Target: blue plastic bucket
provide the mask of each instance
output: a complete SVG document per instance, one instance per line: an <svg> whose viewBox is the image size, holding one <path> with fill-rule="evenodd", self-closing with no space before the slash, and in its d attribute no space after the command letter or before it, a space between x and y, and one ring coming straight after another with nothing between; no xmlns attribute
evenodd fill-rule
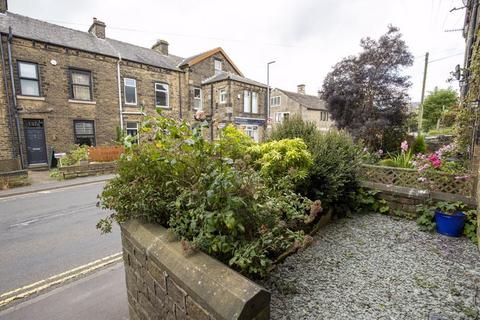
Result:
<svg viewBox="0 0 480 320"><path fill-rule="evenodd" d="M437 210L435 211L435 215L436 229L438 233L449 236L454 237L459 237L462 235L466 217L465 213L461 212L456 212L452 215L446 214L442 212Z"/></svg>

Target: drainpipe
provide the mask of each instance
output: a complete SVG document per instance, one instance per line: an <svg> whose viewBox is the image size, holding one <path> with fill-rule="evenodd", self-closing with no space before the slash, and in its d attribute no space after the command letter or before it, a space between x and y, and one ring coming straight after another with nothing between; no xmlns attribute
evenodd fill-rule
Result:
<svg viewBox="0 0 480 320"><path fill-rule="evenodd" d="M123 131L124 126L123 123L123 107L122 103L121 84L121 77L120 66L122 59L121 55L122 54L118 53L117 70L117 75L118 95L119 112L120 120L120 126L122 133Z"/></svg>
<svg viewBox="0 0 480 320"><path fill-rule="evenodd" d="M214 113L214 105L213 100L214 102L213 89L213 84L211 84L210 96L211 106L211 115L210 132L210 140L213 141L213 137L214 131L213 127Z"/></svg>
<svg viewBox="0 0 480 320"><path fill-rule="evenodd" d="M181 83L181 79L182 73L179 73L178 81L179 89L179 118L181 119L183 118L182 109L182 94Z"/></svg>
<svg viewBox="0 0 480 320"><path fill-rule="evenodd" d="M7 46L8 56L8 60L10 72L11 84L13 101L13 105L16 125L17 136L19 144L19 152L21 163L21 168L24 169L24 161L23 148L21 142L22 141L20 133L20 124L18 110L16 95L15 85L14 81L13 64L12 60L11 43L13 39L12 29L10 25Z"/></svg>
<svg viewBox="0 0 480 320"><path fill-rule="evenodd" d="M0 53L2 61L2 67L3 75L4 87L7 105L9 124L11 131L14 127L14 121L12 117L14 113L14 111L11 105L11 102L10 97L8 91L8 80L6 71L5 58L4 50L3 45L3 35L0 35ZM12 148L11 151L12 155L12 159L15 159L16 155L15 148L15 138L13 132L11 132L11 144Z"/></svg>

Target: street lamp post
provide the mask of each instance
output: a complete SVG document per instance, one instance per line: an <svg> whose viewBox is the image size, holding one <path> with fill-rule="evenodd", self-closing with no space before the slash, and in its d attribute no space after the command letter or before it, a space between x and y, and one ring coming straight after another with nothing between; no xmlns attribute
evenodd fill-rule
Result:
<svg viewBox="0 0 480 320"><path fill-rule="evenodd" d="M269 70L270 64L272 64L276 62L277 61L271 61L267 63L267 121L270 117L270 94L269 77Z"/></svg>

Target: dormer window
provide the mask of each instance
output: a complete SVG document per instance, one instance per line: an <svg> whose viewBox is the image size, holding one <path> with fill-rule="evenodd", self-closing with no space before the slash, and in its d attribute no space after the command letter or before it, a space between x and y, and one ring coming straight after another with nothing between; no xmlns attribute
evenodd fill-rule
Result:
<svg viewBox="0 0 480 320"><path fill-rule="evenodd" d="M222 72L222 61L218 59L214 59L214 66L215 74L218 74Z"/></svg>

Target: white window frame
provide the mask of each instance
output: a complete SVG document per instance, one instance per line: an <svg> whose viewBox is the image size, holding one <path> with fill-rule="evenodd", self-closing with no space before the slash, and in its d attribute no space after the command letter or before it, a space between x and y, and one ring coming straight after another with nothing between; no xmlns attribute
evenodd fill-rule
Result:
<svg viewBox="0 0 480 320"><path fill-rule="evenodd" d="M227 102L227 92L225 88L223 88L219 90L219 103L222 104L228 103Z"/></svg>
<svg viewBox="0 0 480 320"><path fill-rule="evenodd" d="M276 112L275 115L275 122L278 123L282 123L285 119L285 115L286 115L290 116L290 112Z"/></svg>
<svg viewBox="0 0 480 320"><path fill-rule="evenodd" d="M259 130L258 125L246 125L244 129L245 134L246 134L250 137L256 142L259 142L259 138L258 133L259 135Z"/></svg>
<svg viewBox="0 0 480 320"><path fill-rule="evenodd" d="M258 114L259 112L258 94L257 92L253 91L251 93L251 113Z"/></svg>
<svg viewBox="0 0 480 320"><path fill-rule="evenodd" d="M273 107L277 107L281 105L281 96L275 96L271 97L271 99L270 106ZM278 103L275 103L275 101L278 101Z"/></svg>
<svg viewBox="0 0 480 320"><path fill-rule="evenodd" d="M37 63L28 62L24 61L18 61L18 73L20 85L20 94L26 96L39 97L41 96L40 91L40 85L39 68ZM22 85L22 80L36 82L38 94L34 95L32 95L24 93L25 88ZM30 65L35 67L35 76L34 78L22 75L22 66L25 65Z"/></svg>
<svg viewBox="0 0 480 320"><path fill-rule="evenodd" d="M135 130L136 132L136 134L131 136L133 137L137 136L137 141L135 142L139 143L139 122L131 121L127 121L125 125L125 130L128 135L128 133L129 130ZM132 124L135 124L135 127L130 127L128 126Z"/></svg>
<svg viewBox="0 0 480 320"><path fill-rule="evenodd" d="M158 82L154 84L155 94L155 107L158 108L169 108L169 85L165 83ZM166 104L165 106L159 105L157 105L157 101L156 96L157 92L165 92L166 94ZM166 87L166 90L163 90L157 89L157 85L161 85Z"/></svg>
<svg viewBox="0 0 480 320"><path fill-rule="evenodd" d="M217 74L223 71L223 65L222 60L218 59L214 59L214 68L215 74Z"/></svg>
<svg viewBox="0 0 480 320"><path fill-rule="evenodd" d="M251 113L251 92L248 90L244 90L243 97L243 112L246 113Z"/></svg>
<svg viewBox="0 0 480 320"><path fill-rule="evenodd" d="M124 80L124 101L125 105L137 105L138 101L137 92L137 83L136 79L132 78L125 77ZM127 102L126 93L126 87L133 87L135 90L135 101L134 103L130 102ZM133 80L135 85L134 86L130 85L127 85L127 80Z"/></svg>
<svg viewBox="0 0 480 320"><path fill-rule="evenodd" d="M194 110L203 110L203 92L201 88L199 87L194 87L193 90L194 108ZM200 94L200 96L199 98L195 96L195 90L199 90ZM199 100L200 102L199 106L197 109L195 106L195 100Z"/></svg>

